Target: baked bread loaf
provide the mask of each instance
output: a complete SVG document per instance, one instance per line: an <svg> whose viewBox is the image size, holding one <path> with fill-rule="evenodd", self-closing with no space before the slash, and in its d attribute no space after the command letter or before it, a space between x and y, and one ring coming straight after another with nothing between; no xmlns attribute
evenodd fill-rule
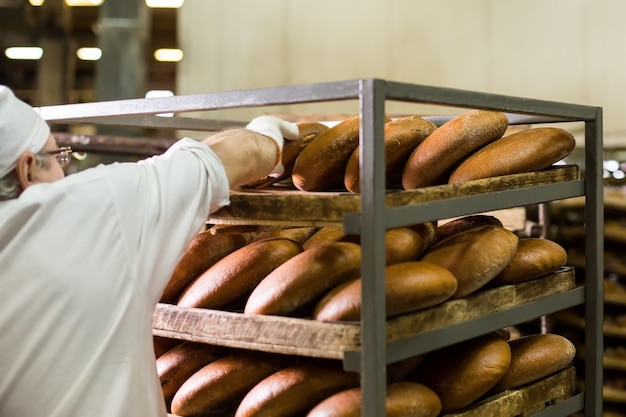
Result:
<svg viewBox="0 0 626 417"><path fill-rule="evenodd" d="M472 228L448 237L431 246L422 257L423 261L434 263L450 271L457 280L457 289L452 298L456 299L464 297L478 290L490 281L497 275L509 264L515 253L519 239L514 233L503 227L490 225Z"/></svg>
<svg viewBox="0 0 626 417"><path fill-rule="evenodd" d="M422 384L433 390L441 400L442 408L442 414L459 411L474 402L494 387L506 373L511 363L511 349L508 343L498 335L494 333L475 338L428 353L412 374L410 379Z"/></svg>
<svg viewBox="0 0 626 417"><path fill-rule="evenodd" d="M299 138L296 140L286 140L284 143L281 159L284 169L283 173L279 176L265 177L247 184L246 187L251 188L262 188L267 187L277 182L291 177L295 160L305 147L317 136L329 128L327 125L316 122L303 122L297 123L299 130Z"/></svg>
<svg viewBox="0 0 626 417"><path fill-rule="evenodd" d="M321 228L312 226L310 227L286 227L263 231L258 233L251 242L273 238L279 238L288 239L293 241L302 246L311 236L317 232Z"/></svg>
<svg viewBox="0 0 626 417"><path fill-rule="evenodd" d="M359 373L345 372L337 361L306 360L278 371L264 379L251 389L241 401L235 413L235 417L282 417L302 415L322 400L342 390L358 386L360 381Z"/></svg>
<svg viewBox="0 0 626 417"><path fill-rule="evenodd" d="M453 274L446 269L430 262L416 261L398 263L388 266L385 271L386 311L387 317L403 314L439 304L451 297L456 292L457 282ZM361 308L361 292L362 282L361 278L357 278L336 287L325 295L316 306L313 313L313 318L322 321L355 321L360 320Z"/></svg>
<svg viewBox="0 0 626 417"><path fill-rule="evenodd" d="M492 391L498 391L515 388L538 380L563 369L573 362L576 351L574 344L564 337L560 335L547 333L543 334L530 335L508 341L511 351L511 363L507 371L494 387Z"/></svg>
<svg viewBox="0 0 626 417"><path fill-rule="evenodd" d="M156 359L156 366L167 408L170 410L171 401L175 394L185 381L198 370L207 364L217 359L224 354L224 350L214 346L190 342L185 342L168 351Z"/></svg>
<svg viewBox="0 0 626 417"><path fill-rule="evenodd" d="M430 388L418 383L407 381L402 381L388 384L385 403L386 417L437 417L441 410L441 402L436 394ZM306 417L360 417L362 397L360 386L334 394L318 404L310 410Z"/></svg>
<svg viewBox="0 0 626 417"><path fill-rule="evenodd" d="M472 228L489 225L503 227L502 222L497 217L489 215L478 214L474 215L470 215L461 217L440 225L436 228L433 243L437 242L452 235Z"/></svg>
<svg viewBox="0 0 626 417"><path fill-rule="evenodd" d="M178 345L182 343L182 341L158 336L153 336L153 345L155 354L155 358L157 358L171 349Z"/></svg>
<svg viewBox="0 0 626 417"><path fill-rule="evenodd" d="M242 397L259 382L275 372L289 365L291 361L286 356L272 355L259 352L248 352L240 351L220 358L204 366L188 378L177 391L171 402L171 410L174 415L185 417L201 417L213 413L217 410L233 413Z"/></svg>
<svg viewBox="0 0 626 417"><path fill-rule="evenodd" d="M543 127L524 130L504 137L489 144L478 150L462 162L451 174L449 178L449 183L454 184L479 179L540 170L548 167L564 158L572 152L575 146L575 138L568 132L559 128Z"/></svg>
<svg viewBox="0 0 626 417"><path fill-rule="evenodd" d="M520 238L518 244L517 249L509 264L490 282L490 285L502 285L518 283L540 277L551 273L564 266L567 260L567 254L564 248L557 243L548 239L538 238Z"/></svg>
<svg viewBox="0 0 626 417"><path fill-rule="evenodd" d="M227 255L193 281L182 294L177 304L184 307L213 308L225 308L243 299L255 288L257 284L271 272L289 259L302 252L302 247L290 239L272 238L251 243Z"/></svg>
<svg viewBox="0 0 626 417"><path fill-rule="evenodd" d="M418 116L408 116L389 121L384 125L385 169L387 188L396 185L400 185L403 168L408 158L415 148L420 143L438 127L435 124ZM351 192L360 192L360 146L357 146L348 160L345 171L344 184L347 190Z"/></svg>
<svg viewBox="0 0 626 417"><path fill-rule="evenodd" d="M361 257L361 248L358 244L347 242L332 242L306 250L286 261L265 277L254 289L247 300L244 311L247 314L287 315L297 312L302 308L309 305L335 286L360 275Z"/></svg>
<svg viewBox="0 0 626 417"><path fill-rule="evenodd" d="M508 119L504 113L495 111L475 110L460 115L443 124L427 137L417 146L408 159L403 170L402 179L403 188L407 190L447 183L451 172L459 162L478 149L497 139L501 138L508 126Z"/></svg>
<svg viewBox="0 0 626 417"><path fill-rule="evenodd" d="M214 264L225 256L247 244L253 238L248 234L222 234L214 235L209 231L206 231L196 234L185 250L182 256L178 262L169 281L164 290L161 297L161 302L174 304L187 286L196 278Z"/></svg>
<svg viewBox="0 0 626 417"><path fill-rule="evenodd" d="M316 232L306 241L302 245L305 251L319 245L338 241L346 236L344 229L340 226L325 226L320 229Z"/></svg>
<svg viewBox="0 0 626 417"><path fill-rule="evenodd" d="M295 161L292 174L292 181L296 188L305 191L318 191L330 189L339 189L344 188L344 175L347 163L354 150L359 144L360 116L354 116L335 125L314 138L300 153Z"/></svg>

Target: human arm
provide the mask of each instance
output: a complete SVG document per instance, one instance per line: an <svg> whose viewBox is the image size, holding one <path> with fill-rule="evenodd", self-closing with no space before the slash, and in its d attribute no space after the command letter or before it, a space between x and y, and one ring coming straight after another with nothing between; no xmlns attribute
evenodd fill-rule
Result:
<svg viewBox="0 0 626 417"><path fill-rule="evenodd" d="M284 139L298 139L298 129L297 125L269 116L262 116L252 120L244 129L234 129L221 132L202 141L209 146L222 162L228 179L230 188L234 188L266 176L271 173L282 173L281 157Z"/></svg>

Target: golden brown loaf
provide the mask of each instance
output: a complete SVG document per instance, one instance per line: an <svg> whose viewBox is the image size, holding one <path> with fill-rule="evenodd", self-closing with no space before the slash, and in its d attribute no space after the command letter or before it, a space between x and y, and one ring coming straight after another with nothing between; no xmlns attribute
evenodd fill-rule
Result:
<svg viewBox="0 0 626 417"><path fill-rule="evenodd" d="M241 401L235 413L235 417L284 417L304 414L315 405L324 399L342 390L354 387L359 385L359 374L344 371L338 361L313 361L304 361L280 370L264 379L251 389Z"/></svg>
<svg viewBox="0 0 626 417"><path fill-rule="evenodd" d="M490 334L436 350L429 353L416 368L411 378L433 390L439 396L442 406L442 413L448 413L461 410L489 391L505 374L511 364L511 349L507 341L495 334Z"/></svg>
<svg viewBox="0 0 626 417"><path fill-rule="evenodd" d="M358 244L347 242L331 242L304 251L285 262L265 277L256 287L250 295L245 306L244 313L251 314L288 315L297 311L313 302L333 287L345 281L360 275L361 253L361 248Z"/></svg>
<svg viewBox="0 0 626 417"><path fill-rule="evenodd" d="M435 124L418 116L409 116L396 119L385 123L384 130L385 164L385 170L387 186L399 185L400 183L403 168L410 154L412 153L416 146L437 128ZM360 192L360 146L357 146L347 163L345 171L344 184L347 190L353 192Z"/></svg>
<svg viewBox="0 0 626 417"><path fill-rule="evenodd" d="M489 282L509 264L515 253L519 239L514 233L503 227L490 225L472 228L446 238L431 246L422 257L423 261L432 262L449 270L455 277L457 281L457 289L452 298L462 298L474 292Z"/></svg>
<svg viewBox="0 0 626 417"><path fill-rule="evenodd" d="M178 390L172 399L171 410L174 415L185 417L200 417L213 413L217 410L221 410L233 412L239 402L247 392L259 382L276 371L287 366L291 362L287 358L276 355L271 355L260 352L248 352L240 351L220 358L206 365L197 371L186 380Z"/></svg>
<svg viewBox="0 0 626 417"><path fill-rule="evenodd" d="M454 234L476 227L490 225L503 227L502 223L496 216L477 214L475 215L470 215L461 217L440 225L436 228L435 233L434 242L437 242Z"/></svg>
<svg viewBox="0 0 626 417"><path fill-rule="evenodd" d="M254 289L257 284L271 272L286 261L302 251L301 246L289 239L273 238L251 243L224 257L190 284L181 296L178 302L178 306L189 307L212 308L224 308L245 297Z"/></svg>
<svg viewBox="0 0 626 417"><path fill-rule="evenodd" d="M339 226L327 226L323 227L316 232L308 239L304 242L302 246L306 250L310 249L318 245L338 241L346 236L343 227Z"/></svg>
<svg viewBox="0 0 626 417"><path fill-rule="evenodd" d="M575 139L570 133L562 129L545 127L525 130L503 137L478 150L461 163L450 176L449 183L459 183L477 179L541 170L550 166L554 163L561 160L571 153L575 146Z"/></svg>
<svg viewBox="0 0 626 417"><path fill-rule="evenodd" d="M433 306L441 303L449 298L456 292L457 282L453 274L446 269L430 262L417 261L392 264L385 269L386 313L389 317ZM313 313L314 319L322 321L355 321L360 319L361 307L361 279L357 278L336 287L325 295L316 306Z"/></svg>
<svg viewBox="0 0 626 417"><path fill-rule="evenodd" d="M429 388L421 384L408 381L401 381L388 384L385 405L387 417L435 417L439 415L441 408L441 402L436 394ZM306 417L360 417L362 396L360 387L355 387L338 393L329 397L310 410Z"/></svg>
<svg viewBox="0 0 626 417"><path fill-rule="evenodd" d="M538 238L520 238L517 249L511 261L493 280L490 285L500 285L511 284L525 281L540 277L551 273L564 266L567 260L567 254L564 248L557 243L548 239Z"/></svg>
<svg viewBox="0 0 626 417"><path fill-rule="evenodd" d="M176 392L185 381L198 370L207 364L219 358L223 353L223 349L217 348L213 346L189 342L185 342L173 348L159 357L156 362L157 373L160 379L163 393L168 409Z"/></svg>
<svg viewBox="0 0 626 417"><path fill-rule="evenodd" d="M250 240L250 236L246 234L222 234L214 235L209 231L205 231L194 236L176 266L170 279L161 296L161 302L166 303L176 303L180 295L187 286L196 278L214 264L225 256L247 244Z"/></svg>
<svg viewBox="0 0 626 417"><path fill-rule="evenodd" d="M402 181L403 188L408 190L423 187L447 183L450 173L459 162L476 150L501 137L505 132L508 126L508 120L505 114L501 112L479 110L475 110L457 116L439 127L418 145L408 159L403 170Z"/></svg>
<svg viewBox="0 0 626 417"><path fill-rule="evenodd" d="M511 362L510 367L493 389L496 391L515 388L540 379L565 368L574 358L576 349L572 342L560 335L548 333L524 336L508 342L511 349Z"/></svg>
<svg viewBox="0 0 626 417"><path fill-rule="evenodd" d="M280 238L292 240L300 245L302 245L314 234L319 231L319 227L286 227L263 231L257 234L252 241L253 242L270 238Z"/></svg>

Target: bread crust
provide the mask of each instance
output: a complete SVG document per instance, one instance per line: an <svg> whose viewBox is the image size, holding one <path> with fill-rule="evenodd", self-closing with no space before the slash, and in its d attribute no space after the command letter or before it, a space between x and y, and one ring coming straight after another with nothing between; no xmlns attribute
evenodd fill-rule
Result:
<svg viewBox="0 0 626 417"><path fill-rule="evenodd" d="M331 363L331 361L304 361L289 367L284 368L267 377L251 389L241 401L235 413L235 417L259 417L263 416L282 417L301 415L322 400L342 390L357 386L360 381L358 373L347 372L341 369L340 363Z"/></svg>
<svg viewBox="0 0 626 417"><path fill-rule="evenodd" d="M395 185L400 185L401 181L402 171L407 160L415 148L420 143L438 127L435 124L418 116L408 116L388 121L384 127L385 169L387 187L391 187ZM344 185L348 191L357 193L360 192L360 146L357 146L347 162L344 177Z"/></svg>
<svg viewBox="0 0 626 417"><path fill-rule="evenodd" d="M174 304L178 299L186 287L201 274L225 256L244 246L251 240L250 234L213 234L209 231L205 231L195 235L186 248L183 254L175 267L171 277L162 294L160 302Z"/></svg>
<svg viewBox="0 0 626 417"><path fill-rule="evenodd" d="M476 150L501 137L508 127L508 119L504 113L495 111L475 110L460 115L443 124L421 142L415 149L408 159L403 170L402 181L403 188L407 190L447 183L450 173L459 162Z"/></svg>
<svg viewBox="0 0 626 417"><path fill-rule="evenodd" d="M564 266L567 260L567 253L564 248L557 243L548 239L540 238L520 238L517 249L509 264L490 282L490 285L501 285L512 284L527 281L533 279L552 273L561 267Z"/></svg>
<svg viewBox="0 0 626 417"><path fill-rule="evenodd" d="M519 239L514 233L503 227L489 225L469 229L452 235L431 246L422 257L421 260L431 262L441 266L450 271L457 279L457 289L452 298L456 299L464 297L478 290L489 282L509 264L515 253Z"/></svg>
<svg viewBox="0 0 626 417"><path fill-rule="evenodd" d="M457 282L453 274L448 270L430 262L418 261L397 263L389 266L385 269L386 315L390 317L433 306L441 303L448 299L456 292ZM313 313L313 318L322 321L355 321L360 320L362 302L361 297L362 279L358 278L349 281L336 287L325 295L316 306Z"/></svg>
<svg viewBox="0 0 626 417"><path fill-rule="evenodd" d="M289 315L312 303L330 289L339 284L360 275L361 257L361 248L358 244L347 242L331 242L304 251L279 266L259 283L250 295L245 306L244 313L251 314Z"/></svg>
<svg viewBox="0 0 626 417"><path fill-rule="evenodd" d="M437 417L441 409L441 402L436 394L430 389L424 385L408 381L401 381L387 384L386 407L386 417ZM310 410L306 417L360 417L362 396L360 387L355 387L338 393L329 397Z"/></svg>
<svg viewBox="0 0 626 417"><path fill-rule="evenodd" d="M433 243L437 242L457 233L459 233L472 228L490 225L501 227L503 227L502 222L497 217L488 215L478 214L474 215L470 215L461 217L440 225L436 229Z"/></svg>
<svg viewBox="0 0 626 417"><path fill-rule="evenodd" d="M473 180L540 170L546 168L568 156L573 150L575 146L575 138L568 131L558 128L545 127L524 130L504 137L493 142L478 150L462 162L451 174L448 181L451 184L460 183Z"/></svg>
<svg viewBox="0 0 626 417"><path fill-rule="evenodd" d="M233 411L243 396L259 382L268 376L290 364L290 359L276 355L271 355L260 352L249 352L239 351L217 359L201 368L188 378L181 386L172 399L171 410L174 415L189 417L199 417L213 413L218 409Z"/></svg>
<svg viewBox="0 0 626 417"><path fill-rule="evenodd" d="M547 333L524 336L508 342L511 349L511 363L508 370L494 387L492 391L498 391L515 388L538 380L563 369L572 362L576 353L576 349L573 343L561 335Z"/></svg>
<svg viewBox="0 0 626 417"><path fill-rule="evenodd" d="M432 389L440 398L442 405L442 414L459 411L478 399L494 387L507 371L511 362L511 349L508 343L497 334L490 334L469 340L428 353L421 363L417 366L410 379L420 383Z"/></svg>
<svg viewBox="0 0 626 417"><path fill-rule="evenodd" d="M290 239L271 238L251 243L235 251L223 258L193 281L185 290L179 299L177 305L185 307L208 308L225 308L246 297L262 279L275 269L288 260L302 252L302 247Z"/></svg>

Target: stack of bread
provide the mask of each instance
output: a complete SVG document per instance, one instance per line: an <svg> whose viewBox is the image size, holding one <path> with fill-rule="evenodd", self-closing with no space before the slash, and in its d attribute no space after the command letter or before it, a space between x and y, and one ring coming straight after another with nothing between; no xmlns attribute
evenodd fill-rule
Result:
<svg viewBox="0 0 626 417"><path fill-rule="evenodd" d="M249 314L277 315L324 321L359 321L361 306L361 248L358 236L346 235L341 227L270 227L252 230L210 229L196 236L179 262L161 301L184 307L207 308ZM172 340L160 338L154 342L159 355L157 362L167 404L173 414L182 416L229 415L242 416L273 415L359 415L360 399L359 374L344 372L339 361L317 359L203 346L188 342L172 346ZM425 309L487 289L541 278L561 268L567 260L564 248L549 239L522 237L504 227L495 216L478 214L459 218L440 225L431 222L386 230L385 236L387 317L393 317ZM553 335L539 335L514 341L500 334L486 336L388 366L388 415L435 416L462 410L488 395L535 381L566 366L574 355L566 339ZM526 365L525 354L547 361L534 368ZM457 349L465 354L448 353L448 349ZM530 377L521 377L515 372L530 373ZM469 381L481 384L475 387Z"/></svg>
<svg viewBox="0 0 626 417"><path fill-rule="evenodd" d="M575 139L568 131L553 127L541 127L526 129L508 134L509 122L507 116L500 111L474 110L459 115L439 126L419 116L407 116L396 118L386 118L384 127L385 173L388 187L408 190L435 185L460 183L472 180L537 171L547 168L569 155L575 147ZM321 123L300 123L301 135L299 140L287 143L287 149L283 156L285 171L281 177L257 181L247 185L251 187L265 187L280 180L289 180L298 190L306 191L345 190L352 192L360 192L360 149L359 145L360 117L353 116L329 128Z"/></svg>
<svg viewBox="0 0 626 417"><path fill-rule="evenodd" d="M604 186L604 264L605 268L604 283L604 401L605 415L612 417L626 417L626 351L626 263L623 255L626 248L626 195L622 187ZM584 199L577 198L559 202L551 206L551 214L554 225L551 238L557 241L565 248L572 263L576 268L576 276L581 280L585 280L584 231ZM584 329L584 312L579 308L573 308L551 316L554 329L570 338L578 348L579 354L575 360L582 385L584 378L584 360L585 356Z"/></svg>
<svg viewBox="0 0 626 417"><path fill-rule="evenodd" d="M219 348L190 342L184 342L157 357L157 366L168 410L172 415L187 417L231 416L240 417L269 416L345 417L361 415L361 395L359 374L343 370L340 361ZM387 416L394 417L405 416L430 417L461 412L478 406L499 394L520 389L565 369L570 365L575 354L575 347L567 338L554 334L535 334L511 339L507 331L485 335L388 365L386 405ZM574 391L571 385L569 395Z"/></svg>

